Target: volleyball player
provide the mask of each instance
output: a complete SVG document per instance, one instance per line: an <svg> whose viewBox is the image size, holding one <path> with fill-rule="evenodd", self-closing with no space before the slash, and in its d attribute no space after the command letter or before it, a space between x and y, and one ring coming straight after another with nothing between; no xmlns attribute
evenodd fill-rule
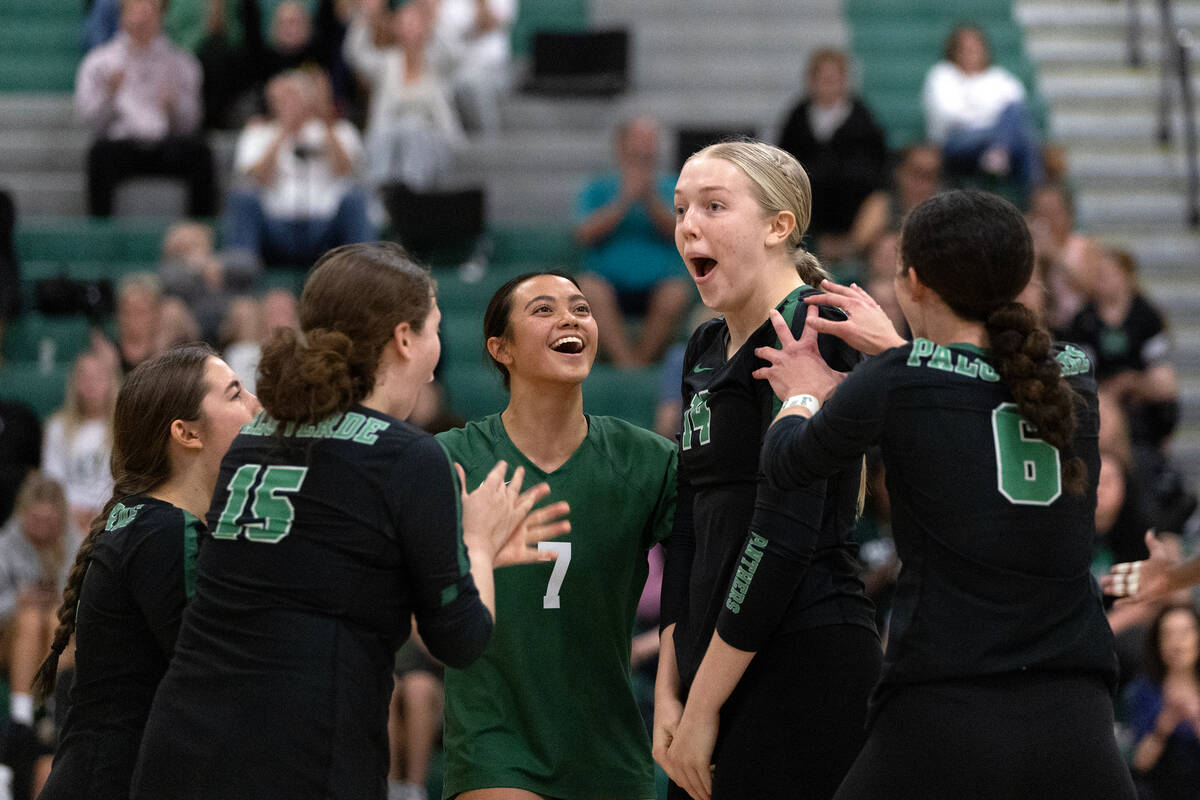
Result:
<svg viewBox="0 0 1200 800"><path fill-rule="evenodd" d="M37 677L43 696L53 690L60 657L74 634L76 645L71 701L50 775L40 798L127 799L138 749L155 690L169 663L187 596L192 593L197 542L223 455L238 431L259 408L256 397L242 387L235 373L205 345L178 346L137 366L125 380L116 398L111 463L115 489L78 551L58 614L60 622L50 652Z"/></svg>
<svg viewBox="0 0 1200 800"><path fill-rule="evenodd" d="M496 604L503 620L481 658L467 669L446 669L445 795L467 800L567 799L642 800L656 796L649 742L633 693L630 668L631 638L637 604L647 577L647 551L670 532L675 496L675 449L668 440L617 418L585 415L583 385L596 355L598 332L587 301L574 279L558 273L530 273L513 278L493 295L484 316L485 345L511 396L505 411L438 436L452 459L465 467L467 487L480 482L497 459L525 468L527 474L550 484L552 496L571 504L571 533L541 547L557 552L555 563L496 573Z"/></svg>
<svg viewBox="0 0 1200 800"><path fill-rule="evenodd" d="M682 169L675 191L676 243L706 306L724 315L700 327L691 337L684 360L678 508L664 578L661 652L655 700L654 754L676 785L671 796L734 798L829 798L861 747L869 691L877 679L881 656L871 602L865 597L851 535L861 482L860 464L845 464L824 481L797 491L780 491L764 484L758 467L762 437L778 408L768 385L751 375L761 363L754 350L778 341L767 315L776 308L800 331L805 325L802 300L825 273L801 243L811 212L811 193L805 171L788 153L759 141L719 143L692 155ZM850 370L859 354L828 336L821 353L836 369Z"/></svg>
<svg viewBox="0 0 1200 800"><path fill-rule="evenodd" d="M1094 381L1086 355L1071 345L1057 349L1030 310L1013 301L1032 275L1031 237L1017 208L996 196L974 191L952 191L925 201L910 214L901 231L896 292L915 339L905 344L866 293L841 288L808 302L843 304L849 320L823 321L809 308L809 326L797 343L780 318L773 319L784 348L757 352L772 365L759 371L787 403L764 441L763 467L771 484L785 490L803 489L858 461L867 446L879 441L886 470L896 544L901 560L884 673L872 699L870 736L836 798L1132 798L1135 792L1114 740L1112 690L1117 676L1113 640L1090 569L1096 497L1098 415ZM858 367L843 383L813 353L816 332L836 333L866 352L886 351Z"/></svg>
<svg viewBox="0 0 1200 800"><path fill-rule="evenodd" d="M385 797L388 754L386 727L394 653L407 637L414 612L423 640L435 656L451 666L466 666L484 649L494 622L492 567L543 558L524 538L562 533L561 502L525 516L547 489L543 484L520 495L521 469L506 486L500 464L464 503L459 531L459 490L445 453L429 435L404 422L440 356L437 307L430 276L393 243L347 245L328 252L312 269L300 301L301 333L279 328L263 350L257 384L265 410L243 429L224 460L208 515L209 532L200 551L195 598L187 609L171 665L154 700L134 780L134 798L349 798L365 800Z"/></svg>

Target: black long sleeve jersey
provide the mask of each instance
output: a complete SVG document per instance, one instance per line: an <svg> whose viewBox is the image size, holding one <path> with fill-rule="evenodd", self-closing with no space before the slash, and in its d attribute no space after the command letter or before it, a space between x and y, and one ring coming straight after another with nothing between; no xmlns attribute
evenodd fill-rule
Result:
<svg viewBox="0 0 1200 800"><path fill-rule="evenodd" d="M909 345L889 350L857 368L813 418L785 417L768 432L763 453L764 470L775 487L803 487L855 462L870 443L880 442L893 516L893 534L902 563L892 613L891 632L876 707L896 685L1037 670L1095 673L1112 684L1116 667L1112 637L1090 569L1099 460L1097 398L1090 363L1082 351L1066 344L1056 354L1064 375L1078 396L1078 426L1070 454L1045 443L1017 412L1016 405L985 351L967 344L938 345L919 338ZM1061 461L1077 454L1085 461L1090 481L1085 495L1069 495L1061 485Z"/></svg>
<svg viewBox="0 0 1200 800"><path fill-rule="evenodd" d="M358 406L314 425L282 425L262 414L242 429L223 461L200 549L195 597L186 611L173 660L151 709L134 797L200 797L383 798L388 759L386 720L394 652L409 635L411 614L432 654L452 666L466 666L485 649L493 624L471 577L458 519L459 483L442 448L431 436L401 420Z"/></svg>
<svg viewBox="0 0 1200 800"><path fill-rule="evenodd" d="M685 355L682 380L683 410L677 507L664 578L662 626L676 623L674 638L678 667L683 684L689 686L715 628L727 643L742 650L757 651L771 635L839 623L859 624L874 631L873 606L864 595L852 533L861 475L860 463L847 463L824 479L796 490L780 490L767 485L758 465L762 438L780 405L768 382L751 377L754 370L767 363L753 354L756 347L780 345L770 320L759 327L731 358L726 359L727 325L721 318L702 325L692 336ZM801 285L777 306L797 337L803 330L806 307L802 298L817 291ZM860 355L834 337L821 336L818 344L827 362L837 370L850 370ZM824 315L841 315L839 311L822 309Z"/></svg>

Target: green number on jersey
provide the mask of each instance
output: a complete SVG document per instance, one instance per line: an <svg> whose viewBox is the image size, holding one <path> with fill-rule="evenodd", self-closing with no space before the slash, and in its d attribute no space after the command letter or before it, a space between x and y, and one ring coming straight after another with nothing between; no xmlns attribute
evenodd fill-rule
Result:
<svg viewBox="0 0 1200 800"><path fill-rule="evenodd" d="M299 490L307 473L307 467L247 464L238 468L228 485L229 496L212 536L219 539L236 539L243 534L250 541L275 544L290 533L294 517L294 508L290 499L283 493L293 493ZM240 524L236 521L243 516L248 499L250 499L249 520Z"/></svg>
<svg viewBox="0 0 1200 800"><path fill-rule="evenodd" d="M684 414L682 436L682 449L689 450L693 445L702 446L709 444L710 440L710 431L711 413L707 405L708 390L704 390L694 395L690 407ZM699 438L698 443L693 441L693 433Z"/></svg>
<svg viewBox="0 0 1200 800"><path fill-rule="evenodd" d="M538 542L538 551L552 551L557 554L543 601L543 609L560 609L560 592L571 558L571 542Z"/></svg>
<svg viewBox="0 0 1200 800"><path fill-rule="evenodd" d="M993 410L992 421L997 468L998 490L1011 504L1048 506L1061 495L1061 463L1058 449L1036 436L1036 430L1021 417L1015 403L1002 403Z"/></svg>

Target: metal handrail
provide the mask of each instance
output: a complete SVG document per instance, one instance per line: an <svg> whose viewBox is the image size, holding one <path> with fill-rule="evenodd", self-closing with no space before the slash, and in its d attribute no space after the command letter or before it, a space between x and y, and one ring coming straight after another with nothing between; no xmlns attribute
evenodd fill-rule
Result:
<svg viewBox="0 0 1200 800"><path fill-rule="evenodd" d="M1198 164L1198 150L1195 108L1190 63L1192 51L1196 45L1195 39L1187 29L1178 28L1173 43L1176 50L1175 59L1180 86L1181 108L1184 119L1185 154L1187 162L1188 182L1189 223L1194 228L1200 227L1200 164Z"/></svg>
<svg viewBox="0 0 1200 800"><path fill-rule="evenodd" d="M1161 37L1160 74L1157 119L1157 140L1164 145L1169 144L1174 136L1171 120L1173 86L1177 80L1181 112L1183 116L1184 150L1188 176L1188 208L1187 221L1193 227L1200 227L1200 168L1198 162L1194 88L1192 84L1190 63L1196 42L1190 31L1175 24L1172 0L1158 0ZM1141 23L1137 0L1128 0L1127 60L1132 67L1140 66L1143 61L1141 46Z"/></svg>

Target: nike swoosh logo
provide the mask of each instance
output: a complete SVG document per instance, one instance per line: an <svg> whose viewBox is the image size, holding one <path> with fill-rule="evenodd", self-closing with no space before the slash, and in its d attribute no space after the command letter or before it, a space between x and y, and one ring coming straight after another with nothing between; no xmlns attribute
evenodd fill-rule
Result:
<svg viewBox="0 0 1200 800"><path fill-rule="evenodd" d="M705 367L698 365L696 365L693 370L694 373L698 373L704 371L709 371L715 368L711 367Z"/></svg>

